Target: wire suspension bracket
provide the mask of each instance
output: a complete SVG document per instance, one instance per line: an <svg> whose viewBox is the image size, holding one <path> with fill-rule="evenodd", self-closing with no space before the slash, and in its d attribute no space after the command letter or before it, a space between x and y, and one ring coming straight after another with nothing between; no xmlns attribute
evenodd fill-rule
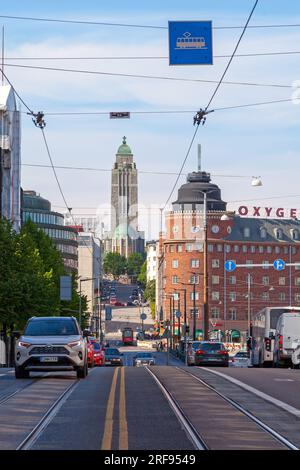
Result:
<svg viewBox="0 0 300 470"><path fill-rule="evenodd" d="M32 118L32 120L36 127L39 127L40 129L44 129L46 125L46 123L44 119L44 113L41 111L37 112L39 113L26 113L35 117Z"/></svg>
<svg viewBox="0 0 300 470"><path fill-rule="evenodd" d="M210 113L214 112L214 110L212 110L208 111L201 108L200 108L198 112L196 114L193 119L193 124L195 125L196 123L199 127L200 124L204 125L206 121L206 116Z"/></svg>

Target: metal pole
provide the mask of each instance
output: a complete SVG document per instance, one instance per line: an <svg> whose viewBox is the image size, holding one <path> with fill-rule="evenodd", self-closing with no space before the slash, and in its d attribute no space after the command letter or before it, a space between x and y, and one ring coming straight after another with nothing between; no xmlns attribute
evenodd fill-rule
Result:
<svg viewBox="0 0 300 470"><path fill-rule="evenodd" d="M175 303L174 294L172 297L172 320L173 326L172 343L172 348L174 351L174 344L175 340L174 342L175 332L175 317L174 313L175 309Z"/></svg>
<svg viewBox="0 0 300 470"><path fill-rule="evenodd" d="M178 342L180 339L180 329L181 331L180 317L178 317ZM178 293L178 311L180 312L181 305L180 304L180 293Z"/></svg>
<svg viewBox="0 0 300 470"><path fill-rule="evenodd" d="M81 311L82 307L81 302L81 279L79 282L80 286L79 301L79 324L81 330Z"/></svg>
<svg viewBox="0 0 300 470"><path fill-rule="evenodd" d="M251 276L249 272L248 274L248 307L248 338L250 335L250 328L251 318L250 307L251 285Z"/></svg>
<svg viewBox="0 0 300 470"><path fill-rule="evenodd" d="M185 353L185 364L187 367L187 320L186 303L186 289L184 289L184 335Z"/></svg>
<svg viewBox="0 0 300 470"><path fill-rule="evenodd" d="M209 324L208 303L208 265L207 238L207 195L205 191L204 194L204 248L204 277L204 304L203 302L204 308L203 316L204 322L204 340L208 340L209 338L208 329Z"/></svg>
<svg viewBox="0 0 300 470"><path fill-rule="evenodd" d="M98 277L98 304L97 302L98 310L98 314L99 322L98 326L99 328L98 332L99 340L101 337L101 310L100 295L101 297L100 290L100 277Z"/></svg>
<svg viewBox="0 0 300 470"><path fill-rule="evenodd" d="M169 365L169 357L170 341L170 321L168 320L166 321L167 331L167 354L166 365Z"/></svg>
<svg viewBox="0 0 300 470"><path fill-rule="evenodd" d="M194 275L193 293L193 341L197 340L196 339L196 288L195 277Z"/></svg>

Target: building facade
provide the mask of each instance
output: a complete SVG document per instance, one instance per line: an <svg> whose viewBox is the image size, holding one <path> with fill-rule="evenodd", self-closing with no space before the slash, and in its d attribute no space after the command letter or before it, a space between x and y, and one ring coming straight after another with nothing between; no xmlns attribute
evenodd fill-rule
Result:
<svg viewBox="0 0 300 470"><path fill-rule="evenodd" d="M144 253L144 233L138 230L138 173L131 149L126 142L126 137L124 137L122 145L118 149L114 166L111 177L111 232L105 235L105 251L117 252L127 257L131 254L137 252Z"/></svg>
<svg viewBox="0 0 300 470"><path fill-rule="evenodd" d="M147 263L147 282L149 281L156 280L157 274L157 255L156 251L157 245L157 241L153 240L154 241L150 241L146 242L146 249L147 259L146 257Z"/></svg>
<svg viewBox="0 0 300 470"><path fill-rule="evenodd" d="M51 203L47 200L43 198L34 191L29 190L22 192L22 221L23 223L30 220L45 232L53 241L56 247L60 252L62 256L66 272L70 273L77 272L78 266L78 253L77 230L71 227L64 226L64 215L51 210Z"/></svg>
<svg viewBox="0 0 300 470"><path fill-rule="evenodd" d="M10 85L2 85L0 88L0 217L4 217L12 221L14 230L19 230L21 222L21 205L20 170L21 166L20 147L20 114L17 109L14 91Z"/></svg>
<svg viewBox="0 0 300 470"><path fill-rule="evenodd" d="M180 310L183 316L183 300L186 293L187 319L192 333L195 319L196 337L202 337L204 326L204 289L207 294L210 336L230 340L234 338L245 340L252 316L265 306L300 306L300 221L294 219L242 217L226 211L226 202L222 201L220 189L210 181L210 174L198 171L188 175L187 182L178 190L178 199L173 204L173 210L166 214L166 233L161 237L158 260L158 276L157 311L162 307L165 319L172 317L173 307ZM277 259L281 259L288 263L299 263L299 265L286 267L283 271L277 271L270 265ZM230 272L225 271L225 263L228 259L245 266ZM207 282L205 285L204 272L205 255L207 262ZM205 217L204 196L206 192L207 210ZM206 218L207 224L207 236L205 239L204 222ZM252 267L253 264L264 264L260 267Z"/></svg>

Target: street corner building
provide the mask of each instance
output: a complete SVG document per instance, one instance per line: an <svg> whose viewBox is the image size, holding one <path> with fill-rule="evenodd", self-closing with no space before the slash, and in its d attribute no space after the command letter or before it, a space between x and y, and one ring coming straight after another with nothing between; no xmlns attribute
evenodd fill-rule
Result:
<svg viewBox="0 0 300 470"><path fill-rule="evenodd" d="M6 218L11 221L15 230L19 230L21 222L21 218L20 213L21 209L20 180L21 157L20 134L20 113L17 108L15 96L13 88L9 85L1 85L0 88L0 218Z"/></svg>
<svg viewBox="0 0 300 470"><path fill-rule="evenodd" d="M295 218L294 212L289 213L285 219L282 211L274 211L276 218L264 217L256 210L257 217L242 217L240 213L252 213L244 209L237 214L226 210L228 204L222 200L220 188L211 182L210 174L203 171L189 173L186 183L179 188L177 200L172 204L172 210L165 215L165 233L160 233L160 240L157 252L157 288L156 309L163 312L164 320L170 319L173 331L178 332L179 323L176 317L177 309L181 312L182 318L185 310L191 336L202 340L206 318L209 339L221 339L225 341L238 341L244 343L249 332L249 322L257 312L266 307L300 306L300 221ZM295 266L286 266L284 270L278 271L271 266L277 258ZM225 269L225 262L232 259L236 264L245 264L228 273ZM263 265L254 268L255 264Z"/></svg>
<svg viewBox="0 0 300 470"><path fill-rule="evenodd" d="M138 172L136 164L133 160L133 154L130 147L126 144L126 137L123 137L123 141L121 146L119 146L111 176L111 231L105 234L105 252L117 252L127 257L133 253L144 253L145 239L144 232L139 231L138 226Z"/></svg>

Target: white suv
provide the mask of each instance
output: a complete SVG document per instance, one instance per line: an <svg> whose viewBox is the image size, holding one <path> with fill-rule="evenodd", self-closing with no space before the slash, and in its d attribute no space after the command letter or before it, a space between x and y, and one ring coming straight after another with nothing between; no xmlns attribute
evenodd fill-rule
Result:
<svg viewBox="0 0 300 470"><path fill-rule="evenodd" d="M16 334L17 339L15 350L15 378L28 378L30 371L50 371L54 370L58 371L75 370L77 373L77 378L85 378L88 372L87 353L87 344L85 338L90 332L84 331L82 336L77 320L73 317L31 317L27 323L23 335Z"/></svg>

